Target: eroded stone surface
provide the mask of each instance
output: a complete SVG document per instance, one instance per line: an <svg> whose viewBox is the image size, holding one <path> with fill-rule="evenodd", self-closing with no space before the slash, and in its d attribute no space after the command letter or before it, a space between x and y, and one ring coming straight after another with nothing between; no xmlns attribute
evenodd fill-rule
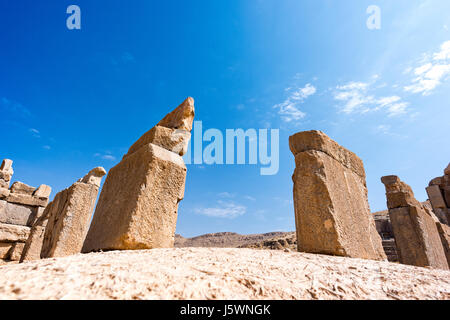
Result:
<svg viewBox="0 0 450 320"><path fill-rule="evenodd" d="M160 126L156 126L146 133L137 141L131 146L126 156L125 157L135 152L140 148L145 145L151 143L182 156L187 152L188 145L191 135L189 131L177 129L172 129Z"/></svg>
<svg viewBox="0 0 450 320"><path fill-rule="evenodd" d="M436 225L440 236L441 240L446 256L448 265L450 266L450 227L447 225L438 222Z"/></svg>
<svg viewBox="0 0 450 320"><path fill-rule="evenodd" d="M0 223L4 223L17 225L30 226L33 224L37 214L37 209L34 207L22 205L18 205L13 203L9 203L5 201L0 201Z"/></svg>
<svg viewBox="0 0 450 320"><path fill-rule="evenodd" d="M417 201L411 188L395 176L388 176L381 179L385 186L390 218L395 237L400 263L425 267L427 266L442 269L447 269L449 268L445 254L437 228L435 219L429 210Z"/></svg>
<svg viewBox="0 0 450 320"><path fill-rule="evenodd" d="M161 247L172 247L174 242L178 203L184 196L186 169L182 158L174 153L149 143L124 159L117 165L110 170L105 181L89 231L83 249L83 253L95 250L134 249L147 249Z"/></svg>
<svg viewBox="0 0 450 320"><path fill-rule="evenodd" d="M110 170L105 181L93 219L83 248L83 252L102 250L148 249L162 247L173 247L179 201L183 200L186 175L186 169L183 160L180 156L186 152L194 117L194 102L193 98L188 98L173 111L167 115L154 127L133 144L120 163Z"/></svg>
<svg viewBox="0 0 450 320"><path fill-rule="evenodd" d="M20 182L14 182L11 187L10 189L11 193L28 195L32 195L35 190L35 188L24 183Z"/></svg>
<svg viewBox="0 0 450 320"><path fill-rule="evenodd" d="M194 99L192 97L188 97L187 99L174 110L170 113L165 116L157 125L168 128L175 129L185 130L191 132L195 113L194 103Z"/></svg>
<svg viewBox="0 0 450 320"><path fill-rule="evenodd" d="M31 206L35 206L46 207L47 203L48 203L48 199L44 199L29 195L25 194L14 193L10 193L6 199L9 202L13 203L26 205Z"/></svg>
<svg viewBox="0 0 450 320"><path fill-rule="evenodd" d="M0 223L0 242L24 242L26 241L28 237L30 232L30 228L25 226L19 226L8 224Z"/></svg>
<svg viewBox="0 0 450 320"><path fill-rule="evenodd" d="M295 154L296 169L293 176L294 186L294 203L298 244L299 251L378 260L385 260L386 256L383 249L381 239L376 229L374 220L370 212L365 183L365 175L362 162L356 155L341 147L320 131L310 131L290 136L291 151Z"/></svg>
<svg viewBox="0 0 450 320"><path fill-rule="evenodd" d="M88 173L88 174L79 180L79 182L81 182L94 185L95 186L100 187L101 181L103 176L106 175L106 170L102 167L97 167L93 169Z"/></svg>
<svg viewBox="0 0 450 320"><path fill-rule="evenodd" d="M52 190L50 186L44 185L40 185L34 192L33 194L35 197L47 199L50 195Z"/></svg>

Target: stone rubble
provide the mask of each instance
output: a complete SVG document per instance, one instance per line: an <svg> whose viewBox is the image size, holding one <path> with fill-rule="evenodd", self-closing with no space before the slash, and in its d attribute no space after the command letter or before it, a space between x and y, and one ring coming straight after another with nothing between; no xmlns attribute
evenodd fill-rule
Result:
<svg viewBox="0 0 450 320"><path fill-rule="evenodd" d="M43 212L48 202L49 197L51 193L51 188L46 185L42 185L37 188L32 187L22 182L15 182L10 186L11 180L14 173L12 160L4 159L0 167L0 260L18 261L20 257L26 241L30 233L30 228Z"/></svg>

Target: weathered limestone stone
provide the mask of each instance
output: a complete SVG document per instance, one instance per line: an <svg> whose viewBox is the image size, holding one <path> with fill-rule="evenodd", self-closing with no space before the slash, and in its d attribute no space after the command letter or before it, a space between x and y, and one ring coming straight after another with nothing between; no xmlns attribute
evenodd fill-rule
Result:
<svg viewBox="0 0 450 320"><path fill-rule="evenodd" d="M194 102L194 98L189 97L174 110L170 113L165 116L157 125L168 128L175 129L185 130L189 132L191 131L195 113Z"/></svg>
<svg viewBox="0 0 450 320"><path fill-rule="evenodd" d="M450 209L450 186L445 186L443 190L444 195L444 199L446 203L448 209L449 207Z"/></svg>
<svg viewBox="0 0 450 320"><path fill-rule="evenodd" d="M313 130L311 131L300 132L295 134L289 138L289 143L290 149L294 156L302 152L313 150L323 152L349 169L362 178L365 179L365 172L362 160L352 152L342 147L336 142L332 140L324 133L320 131Z"/></svg>
<svg viewBox="0 0 450 320"><path fill-rule="evenodd" d="M35 188L25 184L21 182L16 182L14 183L13 183L10 189L11 193L21 194L28 195L32 195L35 190Z"/></svg>
<svg viewBox="0 0 450 320"><path fill-rule="evenodd" d="M0 187L0 200L2 200L6 199L9 195L10 193L9 189L7 189Z"/></svg>
<svg viewBox="0 0 450 320"><path fill-rule="evenodd" d="M30 226L32 225L36 217L37 213L37 208L23 205L19 205L0 200L0 223L4 223L17 225Z"/></svg>
<svg viewBox="0 0 450 320"><path fill-rule="evenodd" d="M36 221L31 228L29 236L26 241L20 260L20 262L31 260L39 260L41 256L42 245L44 240L45 231L48 221L49 216L56 216L59 209L64 207L67 200L67 192L64 190L56 195L53 201L44 209L42 213L38 213L38 217Z"/></svg>
<svg viewBox="0 0 450 320"><path fill-rule="evenodd" d="M181 156L183 156L187 151L188 145L191 135L189 131L177 129L172 129L160 126L156 126L150 130L146 133L131 146L128 152L124 157L134 153L141 147L150 143L157 145L165 149L173 152Z"/></svg>
<svg viewBox="0 0 450 320"><path fill-rule="evenodd" d="M450 175L450 162L447 167L446 168L445 170L444 168L444 174L446 175Z"/></svg>
<svg viewBox="0 0 450 320"><path fill-rule="evenodd" d="M95 186L100 187L101 181L103 176L106 175L106 170L102 167L97 167L93 169L86 175L77 182L80 182L90 184Z"/></svg>
<svg viewBox="0 0 450 320"><path fill-rule="evenodd" d="M441 240L445 253L447 260L448 265L450 266L450 226L437 222L436 224Z"/></svg>
<svg viewBox="0 0 450 320"><path fill-rule="evenodd" d="M103 168L99 167L89 172L90 173L80 180L89 182L76 182L70 187L57 194L51 209L49 212L47 225L45 229L44 237L40 254L41 258L61 257L80 253L84 242L97 197L101 178L106 172Z"/></svg>
<svg viewBox="0 0 450 320"><path fill-rule="evenodd" d="M433 208L445 208L447 207L442 194L438 185L433 185L426 188L427 193L432 204Z"/></svg>
<svg viewBox="0 0 450 320"><path fill-rule="evenodd" d="M442 186L444 182L444 178L442 177L437 177L433 179L429 182L429 186L435 185L439 186Z"/></svg>
<svg viewBox="0 0 450 320"><path fill-rule="evenodd" d="M390 218L395 238L400 263L424 267L431 267L445 269L449 268L447 261L437 228L435 219L429 210L425 208L415 199L414 194L410 187L395 176L388 176L381 179L385 186Z"/></svg>
<svg viewBox="0 0 450 320"><path fill-rule="evenodd" d="M9 258L11 249L14 245L14 243L4 243L0 242L0 259L1 259L5 260Z"/></svg>
<svg viewBox="0 0 450 320"><path fill-rule="evenodd" d="M44 199L48 199L51 193L51 187L46 185L41 185L34 191L33 196Z"/></svg>
<svg viewBox="0 0 450 320"><path fill-rule="evenodd" d="M109 250L148 249L162 247L173 247L178 205L179 201L183 199L186 173L186 168L181 157L174 153L149 143L124 159L120 163L110 170L104 184L90 228L82 252L88 252L96 250Z"/></svg>
<svg viewBox="0 0 450 320"><path fill-rule="evenodd" d="M3 188L8 189L11 178L14 172L12 166L12 160L6 159L5 158L0 166L0 188Z"/></svg>
<svg viewBox="0 0 450 320"><path fill-rule="evenodd" d="M12 246L8 259L11 261L19 261L24 247L25 243L21 242L17 242Z"/></svg>
<svg viewBox="0 0 450 320"><path fill-rule="evenodd" d="M381 239L376 229L374 219L370 212L367 193L363 163L355 154L340 146L320 131L299 132L289 138L290 148L294 154L296 166L293 177L294 187L294 203L298 244L299 251L378 260L386 260Z"/></svg>
<svg viewBox="0 0 450 320"><path fill-rule="evenodd" d="M8 173L12 175L13 175L14 172L12 167L13 161L9 159L5 159L2 162L1 166L0 164L0 171Z"/></svg>
<svg viewBox="0 0 450 320"><path fill-rule="evenodd" d="M26 241L28 237L30 232L30 228L25 226L19 226L8 224L0 223L0 242L24 242Z"/></svg>
<svg viewBox="0 0 450 320"><path fill-rule="evenodd" d="M189 97L173 111L167 115L154 127L133 144L120 163L110 170L105 181L93 219L82 251L108 250L147 249L162 247L173 247L177 216L178 204L184 197L184 193L186 174L186 168L180 155L185 153L190 137L194 116L194 100Z"/></svg>
<svg viewBox="0 0 450 320"><path fill-rule="evenodd" d="M6 199L8 202L26 205L33 206L47 207L46 206L48 202L48 199L43 199L36 197L24 194L12 193L10 193L8 197Z"/></svg>

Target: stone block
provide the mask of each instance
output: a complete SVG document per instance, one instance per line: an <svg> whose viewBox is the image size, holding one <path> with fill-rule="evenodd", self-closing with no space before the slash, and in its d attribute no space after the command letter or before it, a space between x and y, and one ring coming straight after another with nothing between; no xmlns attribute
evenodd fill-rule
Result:
<svg viewBox="0 0 450 320"><path fill-rule="evenodd" d="M13 203L9 203L5 201L0 201L0 223L12 224L17 225L27 226L31 226L36 218L37 212L37 208L29 206L22 205L18 205Z"/></svg>
<svg viewBox="0 0 450 320"><path fill-rule="evenodd" d="M25 226L19 226L8 224L0 223L0 242L24 242L26 241L28 237L30 232L30 228Z"/></svg>
<svg viewBox="0 0 450 320"><path fill-rule="evenodd" d="M294 203L298 244L299 251L378 260L386 260L381 239L376 229L374 219L370 212L368 201L363 164L353 153L341 147L321 132L315 131L311 132L299 133L290 138L291 151L295 154L296 168L293 175L294 187ZM320 150L311 150L315 148Z"/></svg>

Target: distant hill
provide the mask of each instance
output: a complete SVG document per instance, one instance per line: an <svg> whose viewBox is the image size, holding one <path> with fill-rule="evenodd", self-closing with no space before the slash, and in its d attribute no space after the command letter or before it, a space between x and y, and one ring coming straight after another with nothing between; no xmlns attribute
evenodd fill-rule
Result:
<svg viewBox="0 0 450 320"><path fill-rule="evenodd" d="M295 249L296 245L296 241L295 232L272 232L261 234L242 235L237 233L229 232L222 232L218 233L212 233L190 238L185 238L177 234L175 237L175 247L181 248L184 247L207 247L230 248L249 248L272 249L283 249L288 248Z"/></svg>

